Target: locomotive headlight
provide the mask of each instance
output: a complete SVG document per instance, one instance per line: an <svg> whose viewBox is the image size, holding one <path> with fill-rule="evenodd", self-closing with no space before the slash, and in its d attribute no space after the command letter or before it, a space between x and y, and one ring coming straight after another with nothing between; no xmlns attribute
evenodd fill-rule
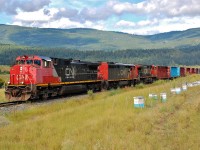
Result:
<svg viewBox="0 0 200 150"><path fill-rule="evenodd" d="M8 81L7 84L10 84L10 81Z"/></svg>
<svg viewBox="0 0 200 150"><path fill-rule="evenodd" d="M22 66L20 66L20 71L22 71Z"/></svg>
<svg viewBox="0 0 200 150"><path fill-rule="evenodd" d="M21 82L21 84L24 84L24 82Z"/></svg>

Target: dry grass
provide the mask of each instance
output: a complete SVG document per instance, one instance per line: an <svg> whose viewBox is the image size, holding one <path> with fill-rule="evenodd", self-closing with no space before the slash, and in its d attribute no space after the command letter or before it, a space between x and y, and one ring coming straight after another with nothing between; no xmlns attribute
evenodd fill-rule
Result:
<svg viewBox="0 0 200 150"><path fill-rule="evenodd" d="M194 87L179 95L169 95L169 89L173 86L177 86L184 82L200 80L200 76L194 76L178 79L176 81L156 83L152 85L145 85L142 89L130 88L120 89L94 94L92 99L89 97L81 99L73 99L69 101L61 102L47 106L35 107L32 108L23 112L14 112L6 117L13 123L5 127L0 128L0 149L67 149L139 149L199 149L200 134L200 95L199 91L200 87ZM147 97L149 93L160 93L163 92L168 92L168 100L165 104L158 101L148 99ZM137 109L133 107L133 96L138 96L142 95L146 97L146 107L143 109Z"/></svg>
<svg viewBox="0 0 200 150"><path fill-rule="evenodd" d="M0 69L3 73L3 71L9 72L10 70L10 66L4 65L0 65Z"/></svg>
<svg viewBox="0 0 200 150"><path fill-rule="evenodd" d="M0 89L0 102L5 102L6 101L5 96L5 92L4 94L5 90L6 89Z"/></svg>

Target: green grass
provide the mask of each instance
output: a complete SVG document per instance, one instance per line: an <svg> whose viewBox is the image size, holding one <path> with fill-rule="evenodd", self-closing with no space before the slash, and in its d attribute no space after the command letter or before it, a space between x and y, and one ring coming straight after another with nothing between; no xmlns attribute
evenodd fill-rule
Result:
<svg viewBox="0 0 200 150"><path fill-rule="evenodd" d="M9 80L9 74L0 74L0 80L1 78L4 82L8 82Z"/></svg>
<svg viewBox="0 0 200 150"><path fill-rule="evenodd" d="M9 80L9 75L10 67L6 65L0 65L0 80L1 78L4 82L8 82Z"/></svg>
<svg viewBox="0 0 200 150"><path fill-rule="evenodd" d="M184 78L180 78L175 81L163 82L143 86L143 88L127 88L108 91L92 94L94 96L91 100L90 94L81 98L71 98L65 101L38 107L32 107L27 110L20 112L13 111L13 112L5 117L11 121L9 125L0 128L0 149L54 149L128 149L199 149L200 134L200 96L199 91L200 87L189 88L189 90L179 95L170 95L169 90L172 85L177 86L186 81L188 82L200 80L200 77L197 75ZM144 109L137 109L133 107L133 97L142 95L148 100ZM167 92L168 100L166 103L161 103L158 99L158 101L148 99L148 94L153 93L158 94L162 92ZM155 102L151 106L151 102Z"/></svg>

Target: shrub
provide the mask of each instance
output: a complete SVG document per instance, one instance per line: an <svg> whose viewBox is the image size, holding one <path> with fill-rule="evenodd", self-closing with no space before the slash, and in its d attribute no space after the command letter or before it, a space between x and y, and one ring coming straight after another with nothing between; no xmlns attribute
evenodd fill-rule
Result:
<svg viewBox="0 0 200 150"><path fill-rule="evenodd" d="M139 84L135 86L137 89L143 89L144 88L144 84L142 83Z"/></svg>
<svg viewBox="0 0 200 150"><path fill-rule="evenodd" d="M3 81L0 77L0 88L2 88L4 84L4 79Z"/></svg>
<svg viewBox="0 0 200 150"><path fill-rule="evenodd" d="M94 99L94 95L93 90L88 90L87 95L88 93L89 98L93 100Z"/></svg>

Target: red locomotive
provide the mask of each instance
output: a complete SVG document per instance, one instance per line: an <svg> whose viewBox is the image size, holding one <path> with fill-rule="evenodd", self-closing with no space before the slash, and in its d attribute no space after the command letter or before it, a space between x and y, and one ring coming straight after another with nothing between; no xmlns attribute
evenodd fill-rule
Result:
<svg viewBox="0 0 200 150"><path fill-rule="evenodd" d="M54 68L51 60L49 57L29 56L20 56L16 58L16 62L14 66L11 67L10 72L10 80L9 84L6 88L5 94L7 99L11 101L16 100L26 100L30 98L36 91L36 85L43 84L54 83L58 83L61 81L56 72Z"/></svg>
<svg viewBox="0 0 200 150"><path fill-rule="evenodd" d="M113 88L128 86L134 85L140 82L151 83L155 80L160 79L168 79L173 78L170 73L173 71L170 66L139 65L127 64L108 62L88 62L77 60L69 59L53 58L41 56L20 56L16 58L16 64L10 68L10 81L6 87L5 92L6 98L10 101L24 101L30 99L34 99L41 98L45 99L52 96L64 95L67 94L80 92L84 92L88 90L97 90ZM199 69L179 67L173 67L175 76L184 76L188 73L191 74L200 72Z"/></svg>

